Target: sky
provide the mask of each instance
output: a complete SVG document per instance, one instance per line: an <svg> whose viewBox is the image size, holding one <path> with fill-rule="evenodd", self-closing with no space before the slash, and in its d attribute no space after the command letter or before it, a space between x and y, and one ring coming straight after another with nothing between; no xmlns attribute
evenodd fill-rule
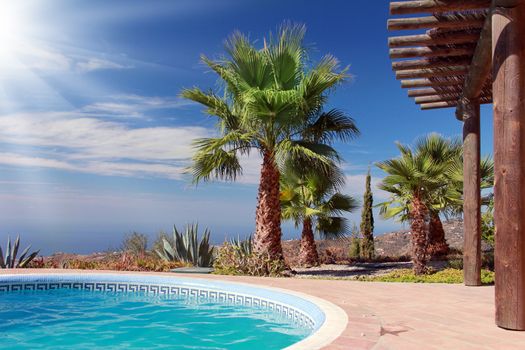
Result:
<svg viewBox="0 0 525 350"><path fill-rule="evenodd" d="M388 0L358 2L343 0L197 0L89 0L30 0L0 2L0 243L20 233L23 245L29 244L47 254L59 251L83 253L119 248L124 235L136 231L149 235L151 242L161 230L169 232L174 224L180 227L195 222L211 230L213 243L219 243L228 237L245 236L253 232L260 159L256 155L243 160L244 175L235 183L215 181L194 186L184 170L190 163L193 139L216 135L214 120L204 114L202 107L178 97L182 89L195 86L205 89L219 89L217 77L200 62L200 54L218 58L224 51L224 40L236 30L246 33L259 46L264 36L286 20L307 25L306 41L313 62L327 53L336 56L343 66L349 65L351 79L330 96L327 108L339 108L354 118L362 135L351 143L337 146L344 159L343 168L348 179L344 192L362 200L366 170L371 167L375 203L389 198L377 186L384 174L374 166L375 162L397 156L395 142L410 143L429 132L437 132L447 136L460 136L462 125L455 118L453 109L420 111L395 79L388 55L386 22L388 17ZM482 106L482 154L490 154L492 149L491 106ZM375 235L400 228L400 223L381 219L376 212ZM283 229L285 239L298 237L298 230L285 222ZM347 216L359 225L360 210Z"/></svg>

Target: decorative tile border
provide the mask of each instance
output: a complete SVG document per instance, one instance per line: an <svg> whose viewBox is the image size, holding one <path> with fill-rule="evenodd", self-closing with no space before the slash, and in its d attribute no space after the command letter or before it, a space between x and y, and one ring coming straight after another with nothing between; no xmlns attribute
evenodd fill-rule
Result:
<svg viewBox="0 0 525 350"><path fill-rule="evenodd" d="M177 283L178 279L165 278L164 281L149 281L139 282L130 277L130 281L125 280L125 275L112 279L105 275L98 281L95 275L5 275L0 277L0 292L35 291L41 290L74 289L104 292L137 292L156 295L166 295L187 298L200 298L215 302L240 305L266 309L288 319L297 325L315 331L321 326L319 315L311 315L308 311L312 311L310 305L310 310L306 310L290 305L290 300L278 300L259 295L249 294L231 290L219 289L214 284L208 287L200 285L191 285L186 281L182 284ZM254 292L259 292L259 288L253 288ZM141 278L145 281L149 278ZM291 296L284 295L289 299ZM297 297L298 301L304 302Z"/></svg>

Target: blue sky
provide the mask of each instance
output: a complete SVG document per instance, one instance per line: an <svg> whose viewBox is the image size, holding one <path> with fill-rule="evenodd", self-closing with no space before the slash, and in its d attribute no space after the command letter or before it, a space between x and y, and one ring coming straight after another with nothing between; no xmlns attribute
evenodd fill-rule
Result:
<svg viewBox="0 0 525 350"><path fill-rule="evenodd" d="M243 160L245 176L233 184L218 182L193 186L182 170L190 163L192 138L214 135L213 119L206 117L200 107L177 98L182 87L218 88L217 79L198 60L202 53L214 58L222 53L224 39L237 29L257 40L286 20L303 23L308 27L306 40L314 60L327 53L335 55L343 65L350 65L351 80L330 97L329 106L340 108L355 118L363 136L348 145L337 145L345 160L344 166L348 183L344 191L361 198L365 172L370 164L396 155L395 141L408 143L431 130L450 136L461 134L461 124L454 118L453 109L420 112L395 80L388 56L386 21L388 17L388 0L376 0L357 3L345 0L308 1L300 0L196 0L42 1L2 2L0 34L0 241L20 233L25 243L30 243L47 253L65 251L86 253L119 246L124 234L137 230L154 238L159 230L171 230L171 226L194 222L209 227L216 244L228 236L246 235L253 231L259 161L256 157ZM485 105L482 110L482 152L487 155L492 150L491 109ZM382 221L376 215L376 235L400 226L392 221ZM285 238L298 236L293 226L284 225ZM375 185L383 174L371 167ZM375 189L376 203L385 198L385 194ZM348 217L358 223L358 212Z"/></svg>

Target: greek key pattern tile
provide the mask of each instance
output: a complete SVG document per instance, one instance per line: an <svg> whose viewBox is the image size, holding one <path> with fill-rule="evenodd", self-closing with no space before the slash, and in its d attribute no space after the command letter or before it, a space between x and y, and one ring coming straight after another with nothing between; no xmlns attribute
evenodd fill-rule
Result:
<svg viewBox="0 0 525 350"><path fill-rule="evenodd" d="M148 284L121 282L71 282L61 281L59 282L34 282L0 283L0 292L34 291L43 290L70 289L74 289L103 292L138 292L159 295L166 295L190 298L202 298L216 302L233 304L266 309L270 310L287 318L300 326L315 329L315 322L310 316L299 310L289 306L258 297L234 293L227 291L208 290L200 288L171 285Z"/></svg>

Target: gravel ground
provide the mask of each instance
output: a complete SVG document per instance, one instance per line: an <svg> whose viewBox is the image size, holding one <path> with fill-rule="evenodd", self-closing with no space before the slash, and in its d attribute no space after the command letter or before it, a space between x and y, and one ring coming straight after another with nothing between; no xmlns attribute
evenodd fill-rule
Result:
<svg viewBox="0 0 525 350"><path fill-rule="evenodd" d="M296 272L295 277L300 278L355 278L359 276L374 276L386 274L398 269L408 269L412 268L412 262L389 262L387 263L356 263L351 265L327 264L316 267L308 268L293 268ZM445 267L446 262L440 261L435 261L428 264L436 269L441 269Z"/></svg>

